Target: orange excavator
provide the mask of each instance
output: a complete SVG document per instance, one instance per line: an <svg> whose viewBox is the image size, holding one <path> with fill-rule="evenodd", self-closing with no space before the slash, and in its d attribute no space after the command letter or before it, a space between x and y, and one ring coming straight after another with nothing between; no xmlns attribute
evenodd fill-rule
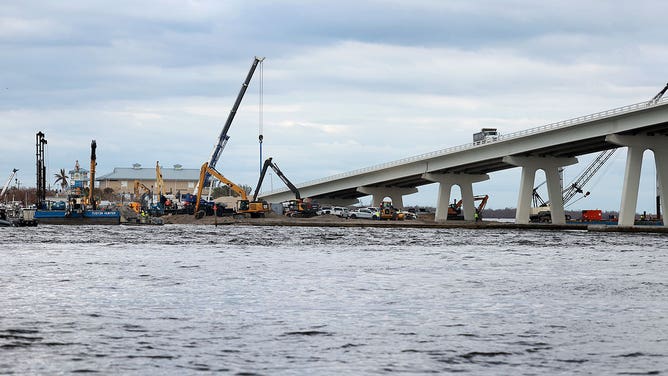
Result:
<svg viewBox="0 0 668 376"><path fill-rule="evenodd" d="M236 215L250 216L252 218L259 218L264 217L266 213L271 211L269 204L265 201L249 201L245 190L225 177L214 168L209 166L209 162L205 162L201 168L198 188L197 191L195 207L195 215L199 218L203 217L204 213L199 210L204 182L207 176L213 176L221 182L229 186L232 191L238 194L240 198L236 203L234 210Z"/></svg>
<svg viewBox="0 0 668 376"><path fill-rule="evenodd" d="M460 199L459 201L455 202L448 207L448 213L447 220L463 220L464 216L462 212L462 208L463 201ZM486 195L475 195L474 198L474 202L481 201L475 209L479 216L482 217L482 213L490 196Z"/></svg>

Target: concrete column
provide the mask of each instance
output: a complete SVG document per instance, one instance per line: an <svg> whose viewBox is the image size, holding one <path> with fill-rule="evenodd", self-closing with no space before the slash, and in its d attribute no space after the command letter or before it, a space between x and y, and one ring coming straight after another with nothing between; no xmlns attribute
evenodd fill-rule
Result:
<svg viewBox="0 0 668 376"><path fill-rule="evenodd" d="M451 190L453 185L458 185L462 193L462 204L465 220L474 220L474 216L475 210L472 184L478 182L489 180L488 174L460 174L448 173L444 174L428 173L421 175L424 179L439 183L439 190L435 218L436 221L443 222L447 221L448 208L450 201Z"/></svg>
<svg viewBox="0 0 668 376"><path fill-rule="evenodd" d="M561 224L565 223L563 199L559 172L559 168L577 163L577 158L535 157L508 156L503 158L503 162L522 167L522 170L516 215L516 223L524 224L529 223L530 211L533 193L533 187L535 178L535 174L538 169L544 170L546 175L550 205L552 223L557 224Z"/></svg>
<svg viewBox="0 0 668 376"><path fill-rule="evenodd" d="M664 192L668 192L668 152L665 148L660 150L654 149L655 162L656 166L658 184L659 188L661 204L661 210L664 214L662 215L664 227L668 227L668 222L665 218L666 209L665 205L666 201L665 199Z"/></svg>
<svg viewBox="0 0 668 376"><path fill-rule="evenodd" d="M627 148L627 156L625 172L622 191L622 198L620 206L619 220L618 223L621 226L633 226L634 224L638 198L640 177L642 165L642 158L645 148L632 146Z"/></svg>
<svg viewBox="0 0 668 376"><path fill-rule="evenodd" d="M548 191L548 195L550 200L551 222L554 224L565 224L565 214L563 198L563 181L558 166L550 166L544 170L546 175L546 179Z"/></svg>
<svg viewBox="0 0 668 376"><path fill-rule="evenodd" d="M655 135L651 136L645 135L620 135L615 134L606 136L606 141L622 146L627 146L627 157L625 175L622 191L622 197L620 207L619 226L633 226L635 219L643 154L645 150L649 149L654 152L657 175L661 192L665 192L664 187L668 188L668 137L661 135ZM664 227L668 227L668 221L664 220Z"/></svg>
<svg viewBox="0 0 668 376"><path fill-rule="evenodd" d="M392 187L372 187L364 186L357 188L357 191L366 194L372 195L372 202L374 207L379 207L384 197L389 197L392 201L393 206L398 209L403 209L403 195L407 195L417 193L418 189L414 187L410 188Z"/></svg>

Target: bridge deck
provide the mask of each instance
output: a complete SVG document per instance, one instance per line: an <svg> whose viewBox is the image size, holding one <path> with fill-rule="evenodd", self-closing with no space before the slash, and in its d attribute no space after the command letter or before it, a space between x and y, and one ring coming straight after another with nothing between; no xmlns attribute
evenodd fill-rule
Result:
<svg viewBox="0 0 668 376"><path fill-rule="evenodd" d="M357 187L362 186L416 187L434 183L422 178L423 172L481 174L517 167L503 162L504 156L534 156L573 157L619 147L606 141L606 136L610 134L632 135L639 134L649 134L668 135L668 98L653 104L644 102L618 108L504 135L499 136L498 140L481 144L470 143L319 179L303 183L297 185L303 197L353 199L366 195L357 191ZM291 194L286 188L262 194L261 197L273 202L289 199Z"/></svg>

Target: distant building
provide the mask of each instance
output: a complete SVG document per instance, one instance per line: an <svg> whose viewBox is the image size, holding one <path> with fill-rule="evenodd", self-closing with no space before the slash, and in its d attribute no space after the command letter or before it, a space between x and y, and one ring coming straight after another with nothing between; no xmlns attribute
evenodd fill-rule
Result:
<svg viewBox="0 0 668 376"><path fill-rule="evenodd" d="M89 171L80 167L78 160L76 160L74 169L69 171L69 179L68 183L71 188L84 188L89 186Z"/></svg>
<svg viewBox="0 0 668 376"><path fill-rule="evenodd" d="M156 185L156 167L144 168L137 163L130 168L117 167L110 173L96 178L97 185L99 189L111 188L117 193L123 193L128 194L134 192L135 181L138 181L149 189L154 190ZM177 164L170 168L165 168L161 166L161 169L164 185L165 194L192 193L199 180L200 169L186 169Z"/></svg>

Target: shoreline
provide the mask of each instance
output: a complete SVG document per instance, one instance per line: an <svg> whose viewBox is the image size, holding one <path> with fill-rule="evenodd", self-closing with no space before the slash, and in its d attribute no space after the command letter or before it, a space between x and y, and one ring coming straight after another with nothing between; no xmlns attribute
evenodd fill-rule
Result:
<svg viewBox="0 0 668 376"><path fill-rule="evenodd" d="M661 226L636 226L630 227L614 225L586 224L588 223L556 225L545 223L518 224L511 222L504 222L492 220L483 220L479 222L456 220L451 220L444 223L434 221L433 216L422 219L399 221L386 221L362 219L346 219L330 215L307 218L290 218L277 215L270 215L265 218L251 218L235 219L231 217L205 217L201 219L196 219L192 216L186 215L169 215L162 217L164 224L177 225L175 224L214 226L232 226L236 225L253 226L283 226L314 227L343 227L348 228L352 227L397 228L422 228L453 229L457 228L470 229L512 229L566 231L571 230L597 232L642 233L668 233L668 228Z"/></svg>

